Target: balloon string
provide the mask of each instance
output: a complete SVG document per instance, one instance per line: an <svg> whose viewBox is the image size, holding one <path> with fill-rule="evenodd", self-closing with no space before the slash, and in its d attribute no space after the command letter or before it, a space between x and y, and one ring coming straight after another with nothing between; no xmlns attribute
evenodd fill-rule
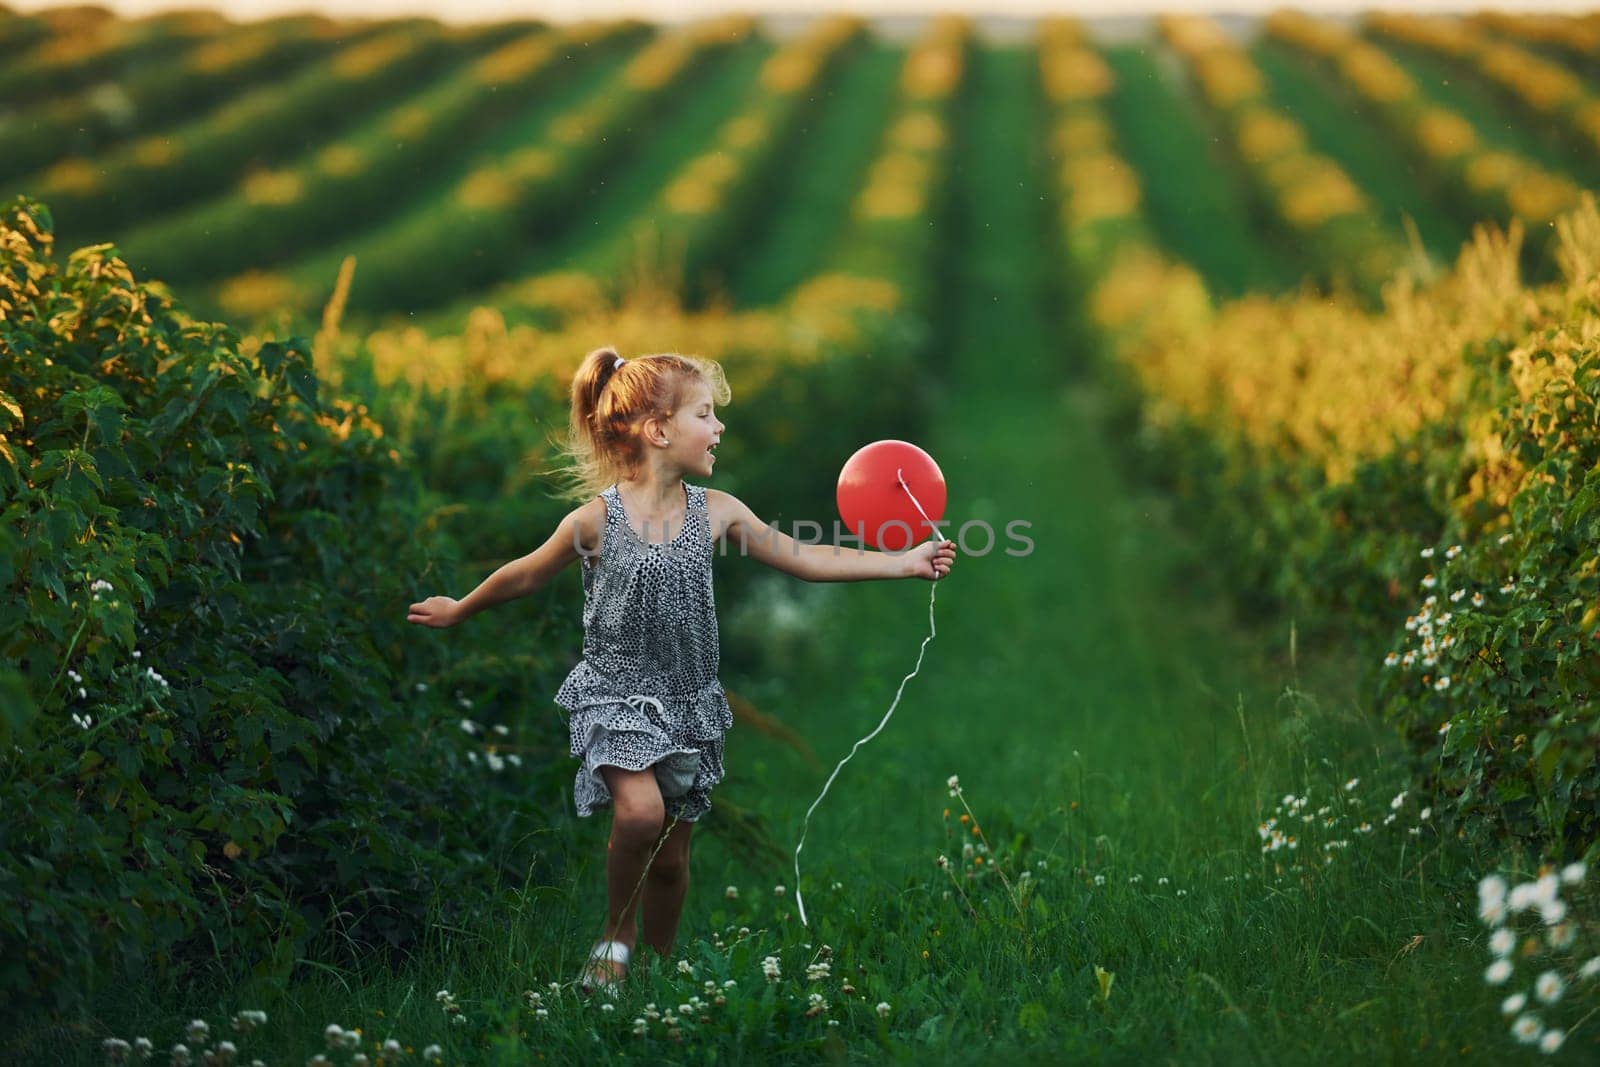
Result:
<svg viewBox="0 0 1600 1067"><path fill-rule="evenodd" d="M818 806L841 769L855 754L860 747L879 733L888 722L898 704L907 682L919 672L927 644L936 634L933 605L936 595L937 577L930 592L929 616L930 634L922 641L917 662L912 672L904 677L887 712L876 728L855 743L848 754L837 764L818 797L813 801L804 818L801 837L795 851L795 897L803 925L809 925L806 917L801 890L799 858L812 812ZM903 469L896 469L900 485L908 494L930 528L937 534L938 526L929 518L903 477Z"/></svg>

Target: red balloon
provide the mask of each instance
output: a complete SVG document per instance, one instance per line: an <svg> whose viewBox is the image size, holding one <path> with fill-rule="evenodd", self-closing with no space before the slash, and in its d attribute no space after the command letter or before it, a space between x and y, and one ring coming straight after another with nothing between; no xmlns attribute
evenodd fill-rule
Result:
<svg viewBox="0 0 1600 1067"><path fill-rule="evenodd" d="M903 551L932 536L943 536L928 523L941 521L946 504L946 485L941 471L929 453L908 442L890 439L870 443L853 454L841 469L837 489L837 505L851 536L859 538L872 547L894 552Z"/></svg>

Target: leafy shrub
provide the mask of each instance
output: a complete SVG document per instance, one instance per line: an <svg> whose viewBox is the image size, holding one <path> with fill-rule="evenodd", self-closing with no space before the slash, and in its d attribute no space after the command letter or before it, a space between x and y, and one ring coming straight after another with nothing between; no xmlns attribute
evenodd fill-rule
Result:
<svg viewBox="0 0 1600 1067"><path fill-rule="evenodd" d="M1585 262L1567 263L1568 283L1539 294L1525 329L1512 346L1497 338L1469 347L1464 355L1477 373L1482 402L1494 412L1487 434L1457 455L1464 488L1441 542L1421 549L1417 561L1420 605L1388 659L1385 706L1406 732L1426 780L1453 801L1446 809L1460 827L1480 827L1546 845L1555 854L1580 855L1600 834L1600 583L1595 546L1600 545L1600 351L1593 338L1600 307ZM1561 239L1569 257L1584 249L1571 224L1588 225L1591 242L1600 223L1593 215L1570 217Z"/></svg>
<svg viewBox="0 0 1600 1067"><path fill-rule="evenodd" d="M306 348L297 342L263 344L250 356L227 326L193 321L158 288L137 284L109 245L78 249L58 268L46 208L19 198L0 215L0 584L0 810L0 995L17 1008L41 1001L63 1006L112 976L150 965L165 973L214 963L282 976L319 936L334 934L349 948L376 943L405 947L418 937L431 896L458 913L481 907L503 871L521 884L531 856L501 841L526 840L527 814L497 804L447 702L465 679L509 700L553 686L551 662L531 656L452 661L450 642L431 641L403 621L414 578L451 563L449 541L415 536L422 523L415 480L364 407L322 395Z"/></svg>

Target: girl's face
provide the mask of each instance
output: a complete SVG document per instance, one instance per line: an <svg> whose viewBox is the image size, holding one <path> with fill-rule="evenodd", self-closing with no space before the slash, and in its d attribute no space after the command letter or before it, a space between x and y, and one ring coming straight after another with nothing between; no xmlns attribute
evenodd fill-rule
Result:
<svg viewBox="0 0 1600 1067"><path fill-rule="evenodd" d="M692 386L687 392L683 403L670 419L668 453L688 469L708 476L714 468L715 456L711 450L719 441L725 426L716 416L709 386L702 383Z"/></svg>

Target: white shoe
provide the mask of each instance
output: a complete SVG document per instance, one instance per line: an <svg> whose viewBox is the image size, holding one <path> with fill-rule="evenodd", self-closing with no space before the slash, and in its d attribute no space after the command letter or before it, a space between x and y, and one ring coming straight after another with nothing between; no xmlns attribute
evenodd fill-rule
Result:
<svg viewBox="0 0 1600 1067"><path fill-rule="evenodd" d="M579 990L587 994L598 989L614 1000L620 990L620 984L616 976L611 975L606 968L596 966L597 963L616 963L627 967L631 953L627 945L619 941L612 940L598 942L591 951L578 982Z"/></svg>

